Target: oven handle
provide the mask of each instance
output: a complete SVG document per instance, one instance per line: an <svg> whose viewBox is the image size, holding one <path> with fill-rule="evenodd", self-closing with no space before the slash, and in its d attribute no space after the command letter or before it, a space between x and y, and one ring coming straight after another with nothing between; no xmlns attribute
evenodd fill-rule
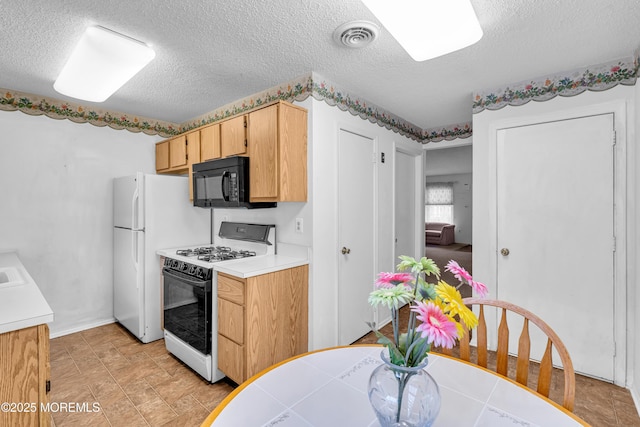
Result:
<svg viewBox="0 0 640 427"><path fill-rule="evenodd" d="M181 282L194 287L206 288L207 280L192 279L184 276L183 275L179 275L166 268L163 268L163 274L167 275Z"/></svg>

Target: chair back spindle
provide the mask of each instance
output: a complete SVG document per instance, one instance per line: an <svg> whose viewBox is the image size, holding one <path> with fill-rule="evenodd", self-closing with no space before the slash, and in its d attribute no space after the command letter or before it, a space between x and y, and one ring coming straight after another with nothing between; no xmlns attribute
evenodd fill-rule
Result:
<svg viewBox="0 0 640 427"><path fill-rule="evenodd" d="M575 396L575 374L570 356L565 346L553 329L539 317L527 310L514 304L503 301L477 298L466 298L462 301L467 305L479 307L476 340L477 365L488 368L488 360L487 327L484 306L491 306L500 309L501 313L497 334L496 365L496 373L509 378L509 327L507 317L507 313L515 313L523 318L523 324L518 340L515 381L528 388L530 366L531 342L529 326L531 322L547 336L546 346L540 364L536 391L545 397L549 397L553 370L552 351L554 347L561 358L564 377L564 389L562 405L569 411L573 411ZM468 329L463 326L464 334L459 343L459 357L463 360L471 362L471 349L470 345L471 335ZM452 350L437 349L445 354L452 355Z"/></svg>

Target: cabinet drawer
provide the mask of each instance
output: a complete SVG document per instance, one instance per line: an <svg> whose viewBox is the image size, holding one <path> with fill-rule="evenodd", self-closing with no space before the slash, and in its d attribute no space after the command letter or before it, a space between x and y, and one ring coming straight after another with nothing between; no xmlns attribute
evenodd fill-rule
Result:
<svg viewBox="0 0 640 427"><path fill-rule="evenodd" d="M218 297L223 298L236 303L237 304L244 304L245 299L244 292L245 286L244 281L233 278L222 274L218 274Z"/></svg>
<svg viewBox="0 0 640 427"><path fill-rule="evenodd" d="M223 299L218 298L218 332L223 335L239 344L243 344L244 340L244 307Z"/></svg>
<svg viewBox="0 0 640 427"><path fill-rule="evenodd" d="M239 384L245 380L244 375L244 347L233 342L222 335L218 335L218 368L228 377Z"/></svg>

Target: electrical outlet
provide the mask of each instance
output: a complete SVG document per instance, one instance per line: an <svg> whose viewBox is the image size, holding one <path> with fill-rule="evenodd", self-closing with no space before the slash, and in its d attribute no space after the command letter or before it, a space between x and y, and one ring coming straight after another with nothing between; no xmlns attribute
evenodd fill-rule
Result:
<svg viewBox="0 0 640 427"><path fill-rule="evenodd" d="M303 233L303 219L301 218L296 218L295 221L295 232L299 233Z"/></svg>

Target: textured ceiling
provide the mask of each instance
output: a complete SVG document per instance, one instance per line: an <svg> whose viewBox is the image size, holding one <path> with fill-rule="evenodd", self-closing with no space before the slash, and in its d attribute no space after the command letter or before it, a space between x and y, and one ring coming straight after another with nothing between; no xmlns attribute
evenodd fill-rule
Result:
<svg viewBox="0 0 640 427"><path fill-rule="evenodd" d="M55 98L73 100L56 93L51 86L86 26L100 25L151 44L157 52L154 61L104 103L86 105L178 123L191 119L231 102L313 71L338 84L343 88L425 129L471 121L472 91L499 87L515 82L631 56L640 45L640 0L471 0L484 32L483 38L471 47L425 62L414 62L384 29L372 45L359 50L340 47L332 39L333 30L344 22L363 19L379 23L359 0L208 0L125 1L51 0L1 0L0 5L0 27L2 34L0 65L0 87Z"/></svg>

